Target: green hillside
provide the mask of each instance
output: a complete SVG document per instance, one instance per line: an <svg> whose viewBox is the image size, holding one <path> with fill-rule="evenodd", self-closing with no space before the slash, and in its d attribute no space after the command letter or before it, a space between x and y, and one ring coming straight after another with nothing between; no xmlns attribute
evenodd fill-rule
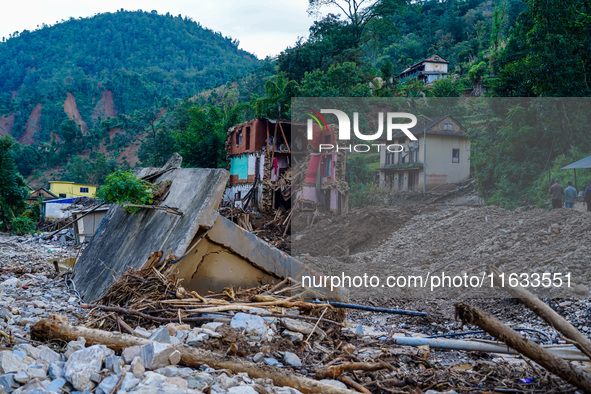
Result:
<svg viewBox="0 0 591 394"><path fill-rule="evenodd" d="M172 100L187 97L245 74L257 67L259 62L254 55L239 49L237 41L205 28L188 18L140 11L132 12L122 10L114 13L99 14L91 18L73 19L31 32L25 31L15 34L0 44L0 115L4 115L0 130L0 134L9 134L25 143L37 143L50 140L52 132L59 131L60 125L70 117L83 128L92 128L100 119L117 114L128 114L150 107L163 107ZM69 107L64 113L64 103L67 98ZM24 133L30 134L22 141Z"/></svg>

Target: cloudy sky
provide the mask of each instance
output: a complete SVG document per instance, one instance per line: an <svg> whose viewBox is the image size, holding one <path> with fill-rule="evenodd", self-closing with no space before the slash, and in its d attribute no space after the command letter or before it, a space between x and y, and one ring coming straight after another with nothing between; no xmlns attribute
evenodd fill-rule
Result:
<svg viewBox="0 0 591 394"><path fill-rule="evenodd" d="M93 16L97 13L110 12L120 9L150 11L155 10L162 15L168 12L174 15L181 14L199 22L204 26L240 41L240 47L262 58L268 55L276 55L288 46L292 46L299 37L307 37L309 27L314 19L307 15L308 0L130 0L13 0L3 5L0 14L0 37L7 37L15 31L34 30L43 24L52 25L64 19Z"/></svg>

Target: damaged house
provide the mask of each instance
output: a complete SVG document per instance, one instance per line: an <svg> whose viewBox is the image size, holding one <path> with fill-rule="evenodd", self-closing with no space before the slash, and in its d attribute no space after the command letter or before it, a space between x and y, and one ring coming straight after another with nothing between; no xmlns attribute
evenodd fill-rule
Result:
<svg viewBox="0 0 591 394"><path fill-rule="evenodd" d="M303 274L318 275L294 258L267 243L219 214L218 210L229 176L228 171L221 169L183 168L176 167L171 169L143 168L135 169L135 175L156 184L170 181L169 189L159 206L164 209L142 209L134 214L116 205L109 209L97 233L83 252L74 268L74 283L84 301L91 301L101 297L118 277L130 268L139 269L156 255L161 268L172 269L172 273L187 291L196 291L201 294L221 291L228 286L247 288L275 282L288 277L296 278Z"/></svg>
<svg viewBox="0 0 591 394"><path fill-rule="evenodd" d="M423 191L423 178L426 178L426 189L428 190L441 185L458 183L470 177L470 143L465 128L451 116L447 115L431 119L423 116L418 117L418 124L409 130L418 140L412 141L402 133L393 136L392 143L402 145L405 149L401 152L389 152L383 149L380 154L380 166L378 170L379 182L380 187L398 191Z"/></svg>
<svg viewBox="0 0 591 394"><path fill-rule="evenodd" d="M238 207L254 207L260 211L267 211L283 207L288 209L292 206L313 210L321 207L336 213L346 212L348 208L348 186L345 181L345 154L337 152L319 151L319 143L334 144L336 127L331 125L328 130L320 129L315 125L314 139L309 142L306 138L306 125L283 120L273 120L266 118L257 118L229 128L226 146L230 175L229 184L224 196L224 201Z"/></svg>

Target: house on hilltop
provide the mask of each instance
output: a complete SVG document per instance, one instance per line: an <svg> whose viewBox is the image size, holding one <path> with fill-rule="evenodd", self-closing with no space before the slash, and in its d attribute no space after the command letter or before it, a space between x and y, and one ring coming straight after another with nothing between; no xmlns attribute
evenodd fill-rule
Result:
<svg viewBox="0 0 591 394"><path fill-rule="evenodd" d="M420 79L426 84L430 84L437 80L445 77L448 73L448 68L449 62L438 55L435 54L409 67L395 77L402 82L408 79Z"/></svg>
<svg viewBox="0 0 591 394"><path fill-rule="evenodd" d="M387 144L399 144L405 148L400 152L390 152L385 149L380 152L380 166L378 170L380 187L396 191L423 191L424 170L426 177L426 189L428 190L440 185L458 183L470 177L470 142L463 126L451 116L447 115L432 119L422 116L418 117L418 122L410 131L418 140L413 142L402 132L393 136L393 141L386 141Z"/></svg>

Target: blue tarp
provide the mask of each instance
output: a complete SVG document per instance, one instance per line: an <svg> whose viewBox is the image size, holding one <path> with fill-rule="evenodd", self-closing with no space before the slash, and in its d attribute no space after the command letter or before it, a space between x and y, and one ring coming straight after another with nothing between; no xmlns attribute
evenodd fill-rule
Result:
<svg viewBox="0 0 591 394"><path fill-rule="evenodd" d="M72 204L80 200L87 199L87 197L74 197L70 198L66 198L56 199L42 202L47 204L49 203L68 204Z"/></svg>

